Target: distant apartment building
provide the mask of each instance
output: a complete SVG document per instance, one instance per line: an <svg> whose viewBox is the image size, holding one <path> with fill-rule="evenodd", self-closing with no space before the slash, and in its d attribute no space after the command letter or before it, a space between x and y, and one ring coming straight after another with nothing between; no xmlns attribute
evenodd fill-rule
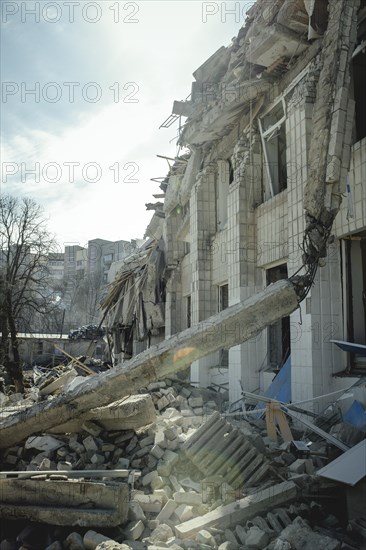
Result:
<svg viewBox="0 0 366 550"><path fill-rule="evenodd" d="M48 256L46 265L50 282L51 283L54 281L59 281L63 280L64 276L64 269L65 253L52 253L48 255Z"/></svg>
<svg viewBox="0 0 366 550"><path fill-rule="evenodd" d="M66 312L66 327L71 328L86 324L98 324L101 319L99 304L105 294L108 281L108 274L112 264L119 262L131 254L142 240L125 241L127 240L112 241L98 238L88 241L87 248L76 245L65 246L63 275L64 287L63 306Z"/></svg>

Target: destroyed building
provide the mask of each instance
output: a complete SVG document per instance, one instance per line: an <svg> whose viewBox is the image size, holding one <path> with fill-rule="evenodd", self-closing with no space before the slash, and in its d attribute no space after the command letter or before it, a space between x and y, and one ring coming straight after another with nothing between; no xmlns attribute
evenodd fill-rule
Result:
<svg viewBox="0 0 366 550"><path fill-rule="evenodd" d="M221 48L193 73L194 80L189 100L175 102L166 126L180 119L180 153L172 160L168 176L160 180L165 202L147 206L155 211L145 235L163 243L165 258L164 282L166 286L165 337L170 337L255 294L273 282L303 273L311 254L306 250L307 242L316 247L316 235L329 233L327 258L318 242L319 268L311 273L311 287L297 310L266 328L254 339L203 357L191 365L191 381L203 387L217 384L228 388L231 403L241 398L241 389L265 391L275 375L289 361L291 365L291 396L293 401L303 401L347 386L365 370L365 358L354 349L342 351L332 340L366 345L366 189L365 185L366 133L364 97L366 77L365 37L366 27L366 6L364 1L348 3L343 9L340 2L331 14L329 2L282 0L271 3L259 1L248 11L247 20L230 46ZM323 189L317 195L314 191L317 177ZM334 216L339 209L332 227L326 217ZM338 26L340 16L345 22Z"/></svg>

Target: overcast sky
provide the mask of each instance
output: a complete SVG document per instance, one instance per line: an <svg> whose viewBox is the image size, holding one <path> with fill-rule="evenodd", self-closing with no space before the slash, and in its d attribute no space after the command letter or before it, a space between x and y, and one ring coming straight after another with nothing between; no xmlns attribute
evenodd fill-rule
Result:
<svg viewBox="0 0 366 550"><path fill-rule="evenodd" d="M191 92L192 73L222 45L228 46L244 22L244 11L255 2L204 2L193 0L119 2L104 0L98 2L80 1L2 1L1 64L2 89L1 116L2 146L1 150L2 172L1 192L33 197L44 207L51 231L55 233L60 245L74 243L84 246L88 240L99 237L111 240L142 238L152 213L145 210L145 203L155 201L151 194L161 192L157 183L151 182L149 178L165 176L168 168L166 161L157 158L156 154L171 156L176 154L177 123L168 129L159 129L160 124L170 115L173 101L185 99Z"/></svg>

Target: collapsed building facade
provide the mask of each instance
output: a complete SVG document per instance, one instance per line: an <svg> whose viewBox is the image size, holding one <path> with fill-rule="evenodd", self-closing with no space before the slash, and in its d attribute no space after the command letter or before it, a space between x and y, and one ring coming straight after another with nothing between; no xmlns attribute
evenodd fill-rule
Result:
<svg viewBox="0 0 366 550"><path fill-rule="evenodd" d="M207 355L191 365L191 381L202 386L217 384L228 388L231 402L240 399L242 387L250 391L266 389L274 376L286 362L291 364L291 395L293 401L303 401L347 386L364 371L365 363L361 356L341 351L331 339L366 344L366 123L364 97L366 78L365 36L366 30L366 5L364 1L340 2L280 0L270 3L258 0L248 13L247 20L230 46L221 48L193 73L192 93L188 101L174 101L173 112L166 125L180 119L179 153L171 164L168 176L160 179L165 202L147 206L155 211L146 233L165 253L165 269L160 276L166 290L165 321L159 320L160 337L168 338L255 294L271 283L301 274L307 274L308 285L298 309L289 316L266 328L253 340Z"/></svg>
<svg viewBox="0 0 366 550"><path fill-rule="evenodd" d="M150 238L137 253L125 258L103 306L113 367L96 374L77 359L53 377L38 377L26 396L0 393L3 408L0 429L1 518L6 520L2 541L35 550L131 548L239 548L287 549L326 548L330 550L363 548L366 539L365 496L365 438L366 420L362 354L339 351L331 339L356 342L361 353L365 342L365 197L366 135L364 110L366 1L278 0L271 4L257 0L232 46L220 49L195 72L190 101L176 103L166 125L184 115L187 119L178 138L181 149L161 184L165 202L147 205L154 213L145 235ZM244 395L266 403L265 426L261 407L232 414L227 407L227 395L194 386L173 376L190 365L192 384L226 387L231 404ZM355 384L350 411L340 419L333 390ZM306 399L332 393L332 411L326 417L307 409ZM249 392L265 391L277 371L277 384L287 390L267 398ZM306 434L295 423L287 424L284 414L306 426ZM8 520L27 520L26 527ZM283 442L279 446L275 420Z"/></svg>

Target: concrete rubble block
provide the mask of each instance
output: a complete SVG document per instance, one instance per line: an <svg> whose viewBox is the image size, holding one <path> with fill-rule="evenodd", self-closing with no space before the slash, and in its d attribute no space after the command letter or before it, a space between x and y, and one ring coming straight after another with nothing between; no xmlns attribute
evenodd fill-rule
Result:
<svg viewBox="0 0 366 550"><path fill-rule="evenodd" d="M277 518L276 515L270 512L266 515L266 519L268 524L274 532L278 534L279 533L281 532L283 527Z"/></svg>
<svg viewBox="0 0 366 550"><path fill-rule="evenodd" d="M154 443L154 436L152 435L150 435L140 440L139 443L140 447L143 448L148 446L152 446Z"/></svg>
<svg viewBox="0 0 366 550"><path fill-rule="evenodd" d="M147 459L147 464L146 466L148 470L152 470L156 469L158 463L158 459L154 457L150 454Z"/></svg>
<svg viewBox="0 0 366 550"><path fill-rule="evenodd" d="M162 428L159 428L155 434L154 443L153 449L156 446L160 447L161 449L165 449L166 447L164 431Z"/></svg>
<svg viewBox="0 0 366 550"><path fill-rule="evenodd" d="M150 484L153 491L163 488L165 484L165 480L160 476L157 476L153 478Z"/></svg>
<svg viewBox="0 0 366 550"><path fill-rule="evenodd" d="M201 544L203 544L211 547L216 548L216 543L215 539L212 535L208 530L203 530L199 531L196 537L196 541Z"/></svg>
<svg viewBox="0 0 366 550"><path fill-rule="evenodd" d="M305 473L306 469L306 459L297 459L296 461L289 465L288 470L294 473L300 474Z"/></svg>
<svg viewBox="0 0 366 550"><path fill-rule="evenodd" d="M150 454L154 456L155 458L160 459L164 454L164 449L163 449L157 444L156 444L151 448L150 453Z"/></svg>
<svg viewBox="0 0 366 550"><path fill-rule="evenodd" d="M164 430L164 436L166 440L171 441L175 440L178 436L180 432L176 426L172 426Z"/></svg>
<svg viewBox="0 0 366 550"><path fill-rule="evenodd" d="M119 458L117 462L114 467L114 469L128 469L130 466L130 460L127 458Z"/></svg>
<svg viewBox="0 0 366 550"><path fill-rule="evenodd" d="M259 550L263 549L267 546L269 542L269 538L268 534L260 529L256 526L252 526L249 530L246 537L245 544L248 548L252 549L259 549Z"/></svg>
<svg viewBox="0 0 366 550"><path fill-rule="evenodd" d="M64 442L60 441L52 436L46 435L40 436L29 436L24 445L25 449L36 449L40 451L51 452L59 448L64 446Z"/></svg>
<svg viewBox="0 0 366 550"><path fill-rule="evenodd" d="M159 382L154 382L150 383L147 387L147 391L151 392L152 391L157 391L161 389L166 387L166 382L164 381L157 381Z"/></svg>
<svg viewBox="0 0 366 550"><path fill-rule="evenodd" d="M192 506L181 504L176 508L174 513L178 518L180 522L185 522L191 519L193 516Z"/></svg>
<svg viewBox="0 0 366 550"><path fill-rule="evenodd" d="M341 544L338 540L322 534L312 531L308 524L302 518L297 517L292 524L286 527L281 533L278 540L289 543L292 550L340 550Z"/></svg>
<svg viewBox="0 0 366 550"><path fill-rule="evenodd" d="M169 476L171 472L174 465L178 462L179 458L178 454L170 450L166 450L164 453L163 457L159 460L157 471L160 476L167 477Z"/></svg>
<svg viewBox="0 0 366 550"><path fill-rule="evenodd" d="M169 478L170 483L173 488L175 492L184 492L184 490L181 485L178 481L175 475L170 475Z"/></svg>
<svg viewBox="0 0 366 550"><path fill-rule="evenodd" d="M165 396L163 396L157 401L156 405L159 411L160 411L167 407L170 403L169 399Z"/></svg>
<svg viewBox="0 0 366 550"><path fill-rule="evenodd" d="M180 393L183 397L187 399L188 398L191 396L192 392L189 388L183 386L180 392Z"/></svg>
<svg viewBox="0 0 366 550"><path fill-rule="evenodd" d="M164 487L162 488L167 497L167 499L172 499L173 497L173 492L170 486L168 485L164 485Z"/></svg>
<svg viewBox="0 0 366 550"><path fill-rule="evenodd" d="M158 513L162 510L163 506L163 499L164 501L163 495L157 494L147 495L140 492L134 491L131 497L131 501L138 502L144 512L149 512Z"/></svg>
<svg viewBox="0 0 366 550"><path fill-rule="evenodd" d="M79 533L73 532L66 539L64 543L65 549L68 550L84 550L83 538L82 537Z"/></svg>
<svg viewBox="0 0 366 550"><path fill-rule="evenodd" d="M156 415L155 409L149 394L138 394L126 397L107 406L95 409L91 413L92 417L96 419L104 429L109 430L115 429L124 430L136 429L143 426L150 424L155 421Z"/></svg>
<svg viewBox="0 0 366 550"><path fill-rule="evenodd" d="M190 407L195 408L202 408L204 402L202 396L197 396L199 397L192 397L188 398L188 403Z"/></svg>
<svg viewBox="0 0 366 550"><path fill-rule="evenodd" d="M194 490L195 492L200 493L201 491L201 484L197 482L192 481L190 478L186 478L182 480L180 480L180 485L183 487Z"/></svg>
<svg viewBox="0 0 366 550"><path fill-rule="evenodd" d="M84 447L86 451L96 451L98 450L98 446L97 444L91 435L88 436L82 440Z"/></svg>
<svg viewBox="0 0 366 550"><path fill-rule="evenodd" d="M76 440L72 440L74 441L69 441L68 445L70 449L80 455L81 454L85 452L85 448L84 445Z"/></svg>
<svg viewBox="0 0 366 550"><path fill-rule="evenodd" d="M170 450L174 451L178 449L180 445L179 444L179 440L177 439L173 440L166 440L166 448Z"/></svg>
<svg viewBox="0 0 366 550"><path fill-rule="evenodd" d="M87 432L91 435L95 437L98 437L102 431L102 428L95 423L95 422L88 420L87 420L81 425L82 430L83 430Z"/></svg>
<svg viewBox="0 0 366 550"><path fill-rule="evenodd" d="M238 538L243 545L247 544L246 543L247 534L247 530L239 524L235 527L235 532Z"/></svg>
<svg viewBox="0 0 366 550"><path fill-rule="evenodd" d="M173 496L174 499L177 504L185 504L193 506L196 506L202 504L202 494L193 492L193 491L186 492L178 491L180 492L175 492Z"/></svg>
<svg viewBox="0 0 366 550"><path fill-rule="evenodd" d="M159 523L163 522L169 519L175 511L178 506L178 504L175 500L169 499L161 510L156 518Z"/></svg>
<svg viewBox="0 0 366 550"><path fill-rule="evenodd" d="M124 529L124 533L126 537L126 539L135 540L139 539L141 536L144 530L144 524L141 520L137 520L129 523Z"/></svg>
<svg viewBox="0 0 366 550"><path fill-rule="evenodd" d="M195 518L177 525L175 528L176 535L181 538L192 538L196 533L202 529L206 529L212 526L219 526L222 530L235 524L242 523L271 508L282 504L286 504L297 496L297 490L296 485L292 482L283 482L252 494L235 502L221 506L199 518Z"/></svg>
<svg viewBox="0 0 366 550"><path fill-rule="evenodd" d="M155 478L159 477L158 473L155 469L154 471L150 472L143 477L142 480L142 484L144 487L150 484Z"/></svg>
<svg viewBox="0 0 366 550"><path fill-rule="evenodd" d="M152 532L149 537L149 540L153 543L157 544L160 542L165 542L167 541L174 536L174 534L170 526L163 523L159 525L152 531Z"/></svg>
<svg viewBox="0 0 366 550"><path fill-rule="evenodd" d="M0 511L0 517L4 519L26 519L31 521L63 526L77 525L87 527L91 526L104 527L116 526L125 522L127 518L128 508L128 487L126 483L104 482L94 482L54 480L24 479L1 479L0 484L0 500L2 504Z"/></svg>
<svg viewBox="0 0 366 550"><path fill-rule="evenodd" d="M292 522L287 512L284 508L278 508L272 511L275 513L278 518L285 527L292 523ZM315 502L316 507L318 507L318 506Z"/></svg>
<svg viewBox="0 0 366 550"><path fill-rule="evenodd" d="M246 527L249 531L249 528L253 526L253 524L258 527L262 530L268 533L273 535L274 533L273 531L266 521L263 517L258 516L254 518L251 521L247 522Z"/></svg>
<svg viewBox="0 0 366 550"><path fill-rule="evenodd" d="M224 532L224 539L229 542L231 543L232 547L236 550L239 548L239 544L238 540L233 531L229 529L225 529Z"/></svg>
<svg viewBox="0 0 366 550"><path fill-rule="evenodd" d="M95 465L103 464L105 461L105 459L104 454L100 453L94 453L90 460L91 463ZM122 469L122 467L119 468Z"/></svg>
<svg viewBox="0 0 366 550"><path fill-rule="evenodd" d="M125 450L127 454L133 453L131 452L136 448L138 441L138 439L135 435L130 441L128 445L127 445Z"/></svg>
<svg viewBox="0 0 366 550"><path fill-rule="evenodd" d="M165 490L165 486L164 488L154 490L153 495L157 497L162 499L163 506L171 497L171 492Z"/></svg>
<svg viewBox="0 0 366 550"><path fill-rule="evenodd" d="M140 520L144 522L146 521L146 517L144 512L142 509L141 505L136 501L130 501L129 504L128 515L128 519L131 521L136 521Z"/></svg>
<svg viewBox="0 0 366 550"><path fill-rule="evenodd" d="M135 434L134 430L126 430L124 431L114 439L114 443L115 445L119 445L131 440L135 435Z"/></svg>

